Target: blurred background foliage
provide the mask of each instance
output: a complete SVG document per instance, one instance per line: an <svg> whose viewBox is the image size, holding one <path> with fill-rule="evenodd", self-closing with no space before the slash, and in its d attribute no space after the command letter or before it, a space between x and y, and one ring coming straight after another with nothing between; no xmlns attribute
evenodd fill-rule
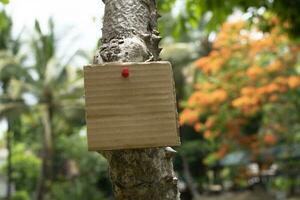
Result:
<svg viewBox="0 0 300 200"><path fill-rule="evenodd" d="M178 153L173 162L179 178L179 185L182 200L196 199L298 199L300 194L299 160L300 154L300 70L299 15L300 1L270 0L230 0L226 1L212 0L158 0L158 8L163 17L159 21L160 31L164 38L161 45L164 49L161 56L163 60L168 60L173 64L180 120L182 145L176 149ZM20 33L14 37L12 33L14 22L5 10L6 0L0 0L0 121L5 121L7 128L0 142L0 198L18 200L41 199L51 200L78 199L113 199L106 161L100 154L87 152L84 119L83 80L81 67L74 60L79 57L87 63L91 62L92 55L81 50L76 51L73 55L58 53L57 49L62 38L56 34L54 21L50 19L46 30L42 29L39 22L35 21L34 30ZM21 36L25 34L29 35L29 39Z"/></svg>

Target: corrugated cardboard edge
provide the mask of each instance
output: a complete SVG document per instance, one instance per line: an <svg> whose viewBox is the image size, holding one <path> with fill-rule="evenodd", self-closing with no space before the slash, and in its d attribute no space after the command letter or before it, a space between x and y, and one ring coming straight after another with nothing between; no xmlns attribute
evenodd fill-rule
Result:
<svg viewBox="0 0 300 200"><path fill-rule="evenodd" d="M171 66L171 63L167 61L158 61L156 62L109 62L101 64L89 64L84 66L84 68L87 67L105 67L119 65L125 65L123 66L130 65L145 65L150 64L148 65L157 64L169 64L167 65Z"/></svg>
<svg viewBox="0 0 300 200"><path fill-rule="evenodd" d="M153 147L152 145L143 145L139 147L135 145L135 147L127 147L129 146L123 147L115 147L115 148L113 147L108 149L104 148L99 149L97 148L92 147L88 147L88 150L91 151L100 151L105 150L103 151L108 150L118 150L133 149L151 148L167 147L162 145L161 146L157 146ZM179 142L178 142L168 145L173 147L177 146L180 146L181 143L179 139Z"/></svg>
<svg viewBox="0 0 300 200"><path fill-rule="evenodd" d="M84 74L86 68L101 67L106 67L118 65L124 65L122 66L133 65L143 65L150 64L148 65L155 64L163 64L161 65L167 64L172 72L170 77L172 81L173 85L173 95L175 111L176 127L176 133L178 140L176 143L168 145L171 146L180 146L181 144L179 126L180 128L179 122L179 118L178 114L177 105L176 90L175 85L174 74L172 66L170 62L166 61L159 61L157 62L111 62L100 64L89 64L84 66ZM154 147L150 145L148 145L150 146L144 145L140 147L131 147L133 148L127 147L123 147L111 148L107 149L103 148L100 149L87 146L89 151L110 150L130 149L152 148ZM85 112L85 119L87 122L87 115ZM85 73L84 75L84 85L85 83ZM156 146L159 147L165 147L163 146ZM85 89L84 92L86 92Z"/></svg>

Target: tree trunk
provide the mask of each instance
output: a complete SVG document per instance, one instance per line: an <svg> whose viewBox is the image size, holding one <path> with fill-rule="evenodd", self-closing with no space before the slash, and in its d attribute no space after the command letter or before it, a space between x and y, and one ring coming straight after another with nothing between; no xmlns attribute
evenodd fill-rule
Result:
<svg viewBox="0 0 300 200"><path fill-rule="evenodd" d="M158 48L158 44L161 39L157 30L157 22L158 14L156 10L156 4L155 0L103 0L105 4L105 13L103 25L103 30L102 46L95 56L94 63L113 62L133 62L154 61L159 60L159 54L161 50ZM127 150L106 151L101 152L108 160L110 171L110 177L112 182L114 195L117 200L179 200L179 192L177 186L177 180L173 170L172 157L175 151L168 147L166 148L154 148Z"/></svg>
<svg viewBox="0 0 300 200"><path fill-rule="evenodd" d="M44 195L47 191L48 189L48 185L47 181L51 181L52 177L52 157L53 153L52 130L51 123L52 125L52 120L50 108L49 106L46 106L43 113L42 122L44 127L43 144L42 161L41 170L39 178L37 185L37 190L36 199L38 200L42 200L44 199Z"/></svg>
<svg viewBox="0 0 300 200"><path fill-rule="evenodd" d="M192 176L190 172L189 165L187 159L184 157L182 157L183 167L183 173L186 180L187 185L193 197L193 200L199 200L200 198L200 193L198 192L197 185Z"/></svg>
<svg viewBox="0 0 300 200"><path fill-rule="evenodd" d="M11 146L12 134L10 126L10 120L8 123L9 125L6 138L6 145L8 153L7 158L7 182L6 195L6 199L9 200L11 199L11 191L12 173L12 150Z"/></svg>

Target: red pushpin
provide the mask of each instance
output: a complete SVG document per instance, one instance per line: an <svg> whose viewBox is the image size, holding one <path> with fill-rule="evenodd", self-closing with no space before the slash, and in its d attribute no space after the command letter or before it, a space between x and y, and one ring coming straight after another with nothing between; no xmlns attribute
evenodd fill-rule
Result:
<svg viewBox="0 0 300 200"><path fill-rule="evenodd" d="M122 69L122 73L121 73L124 78L127 78L129 75L129 71L128 67L123 67Z"/></svg>

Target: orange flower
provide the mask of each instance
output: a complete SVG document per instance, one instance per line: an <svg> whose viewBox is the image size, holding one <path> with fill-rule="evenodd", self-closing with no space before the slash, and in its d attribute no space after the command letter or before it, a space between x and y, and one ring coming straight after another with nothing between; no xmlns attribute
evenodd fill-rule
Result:
<svg viewBox="0 0 300 200"><path fill-rule="evenodd" d="M269 98L270 103L271 102L275 102L279 99L278 96L279 95L271 95Z"/></svg>
<svg viewBox="0 0 300 200"><path fill-rule="evenodd" d="M267 92L270 93L278 92L280 89L279 85L275 83L269 83L271 84L267 85Z"/></svg>
<svg viewBox="0 0 300 200"><path fill-rule="evenodd" d="M195 92L194 92L191 97L190 97L188 101L188 105L189 107L200 106L207 106L212 104L213 102L213 97L210 93L206 93L199 91Z"/></svg>
<svg viewBox="0 0 300 200"><path fill-rule="evenodd" d="M246 87L242 88L241 93L241 94L246 96L250 96L256 93L256 88L251 86Z"/></svg>
<svg viewBox="0 0 300 200"><path fill-rule="evenodd" d="M214 74L218 72L224 63L224 62L223 58L219 58L221 57L217 58L214 60L213 61L210 66L210 69L208 69L208 73L212 73Z"/></svg>
<svg viewBox="0 0 300 200"><path fill-rule="evenodd" d="M198 83L194 85L195 89L205 91L211 90L216 87L215 85L209 82L205 82L203 83Z"/></svg>
<svg viewBox="0 0 300 200"><path fill-rule="evenodd" d="M204 133L204 138L207 139L211 139L213 136L213 132L209 130L206 130Z"/></svg>
<svg viewBox="0 0 300 200"><path fill-rule="evenodd" d="M217 102L222 102L226 100L227 98L227 93L226 91L222 89L219 89L215 91L214 90L213 95L214 97Z"/></svg>
<svg viewBox="0 0 300 200"><path fill-rule="evenodd" d="M232 101L233 108L234 107L236 107L237 108L242 106L244 101L244 98L242 97L240 97Z"/></svg>
<svg viewBox="0 0 300 200"><path fill-rule="evenodd" d="M280 21L277 16L272 16L271 18L271 22L274 26L275 25L279 24Z"/></svg>
<svg viewBox="0 0 300 200"><path fill-rule="evenodd" d="M263 86L257 89L257 94L261 95L265 95L266 94L268 90L267 86Z"/></svg>
<svg viewBox="0 0 300 200"><path fill-rule="evenodd" d="M290 76L288 79L288 84L291 89L293 89L299 86L300 86L300 77L298 76Z"/></svg>
<svg viewBox="0 0 300 200"><path fill-rule="evenodd" d="M247 74L249 78L254 79L255 79L259 76L263 74L263 72L264 72L262 68L258 66L252 66L254 67L250 67L247 71Z"/></svg>
<svg viewBox="0 0 300 200"><path fill-rule="evenodd" d="M211 116L209 117L208 118L205 123L205 127L209 129L213 127L214 126L216 121L215 117Z"/></svg>
<svg viewBox="0 0 300 200"><path fill-rule="evenodd" d="M225 58L225 60L230 58L231 56L231 50L227 48L221 48L220 51L220 55L224 60Z"/></svg>
<svg viewBox="0 0 300 200"><path fill-rule="evenodd" d="M203 57L201 58L197 60L196 60L195 64L199 69L203 69L210 61L210 58L208 57Z"/></svg>
<svg viewBox="0 0 300 200"><path fill-rule="evenodd" d="M268 145L272 145L276 144L277 140L276 136L272 135L274 134L268 133L264 136L264 143Z"/></svg>
<svg viewBox="0 0 300 200"><path fill-rule="evenodd" d="M186 124L185 123L190 125L196 122L197 120L198 122L198 117L199 113L197 111L189 109L184 109L180 115L179 117L179 121L180 125Z"/></svg>
<svg viewBox="0 0 300 200"><path fill-rule="evenodd" d="M254 106L258 104L259 103L259 99L258 98L254 96L252 97L243 96L238 98L234 100L233 99L232 105L235 107L240 108L246 106Z"/></svg>
<svg viewBox="0 0 300 200"><path fill-rule="evenodd" d="M279 84L282 85L286 85L288 80L287 77L283 76L279 76L275 78L274 82Z"/></svg>
<svg viewBox="0 0 300 200"><path fill-rule="evenodd" d="M291 27L291 23L290 25L289 21L285 21L283 24L283 26L285 29L289 29Z"/></svg>
<svg viewBox="0 0 300 200"><path fill-rule="evenodd" d="M199 132L203 130L204 128L205 130L205 127L202 123L198 122L196 124L195 122L194 129L195 131Z"/></svg>
<svg viewBox="0 0 300 200"><path fill-rule="evenodd" d="M281 68L282 70L282 62L281 64L280 60L276 60L276 61L270 64L267 68L268 71L271 72L276 72L280 70Z"/></svg>
<svg viewBox="0 0 300 200"><path fill-rule="evenodd" d="M296 53L298 53L300 50L299 46L292 46L291 48L291 52Z"/></svg>
<svg viewBox="0 0 300 200"><path fill-rule="evenodd" d="M254 115L259 111L260 107L256 105L252 106L249 106L242 108L243 114L246 116L250 116Z"/></svg>

